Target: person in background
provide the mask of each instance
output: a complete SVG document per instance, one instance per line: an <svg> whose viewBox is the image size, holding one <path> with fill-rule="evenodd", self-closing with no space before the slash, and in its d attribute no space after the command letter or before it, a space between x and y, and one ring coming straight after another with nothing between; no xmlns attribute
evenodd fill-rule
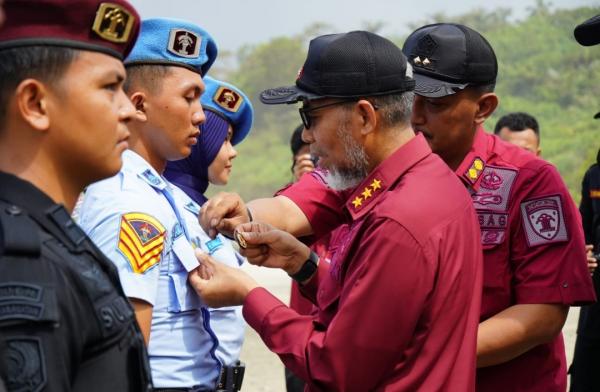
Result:
<svg viewBox="0 0 600 392"><path fill-rule="evenodd" d="M234 146L243 141L250 132L253 120L253 108L250 100L241 90L231 84L208 77L204 77L206 89L201 98L206 120L201 126L197 144L193 146L191 154L183 160L168 162L164 175L172 184L180 188L191 200L182 203L184 210L184 216L194 248L199 248L221 262L235 268L239 268L245 260L233 249L231 240L221 235L212 240L203 230L197 221L201 205L207 200L205 194L209 185L227 185L233 166L233 160L238 156ZM216 355L223 365L222 372L228 377L243 377L244 365L238 360L244 339L245 322L241 314L241 305L221 308L210 308L210 325L218 340Z"/></svg>
<svg viewBox="0 0 600 392"><path fill-rule="evenodd" d="M532 153L537 156L541 155L540 141L541 142L539 125L536 119L528 113L520 112L505 114L498 121L495 126L494 133L503 140L516 145Z"/></svg>

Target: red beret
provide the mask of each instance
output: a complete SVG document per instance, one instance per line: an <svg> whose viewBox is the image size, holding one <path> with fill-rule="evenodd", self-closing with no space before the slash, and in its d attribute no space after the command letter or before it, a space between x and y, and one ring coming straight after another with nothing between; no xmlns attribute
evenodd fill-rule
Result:
<svg viewBox="0 0 600 392"><path fill-rule="evenodd" d="M4 7L6 18L5 24L0 28L0 49L42 45L58 46L84 50L98 51L121 59L125 58L132 48L139 33L140 18L136 10L125 0L111 0L107 2L96 0L5 0Z"/></svg>

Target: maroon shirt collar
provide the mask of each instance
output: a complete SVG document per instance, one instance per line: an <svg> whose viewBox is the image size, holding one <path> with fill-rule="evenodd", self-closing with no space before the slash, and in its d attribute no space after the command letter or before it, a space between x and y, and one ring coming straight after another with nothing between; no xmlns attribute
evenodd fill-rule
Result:
<svg viewBox="0 0 600 392"><path fill-rule="evenodd" d="M358 219L369 211L377 204L377 200L409 170L414 165L432 153L423 135L419 134L399 148L371 172L354 190L347 199L345 206L354 220Z"/></svg>
<svg viewBox="0 0 600 392"><path fill-rule="evenodd" d="M492 154L489 144L489 140L488 136L482 127L478 127L476 131L472 147L471 148L459 166L455 171L456 175L471 189L476 192L478 191L482 177L483 171Z"/></svg>

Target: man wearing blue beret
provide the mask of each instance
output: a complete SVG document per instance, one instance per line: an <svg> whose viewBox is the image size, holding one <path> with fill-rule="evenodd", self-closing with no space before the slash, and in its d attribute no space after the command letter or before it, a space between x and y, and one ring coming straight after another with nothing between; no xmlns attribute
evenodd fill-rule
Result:
<svg viewBox="0 0 600 392"><path fill-rule="evenodd" d="M185 210L184 215L195 246L216 259L232 267L239 268L245 259L234 250L230 240L221 235L212 240L199 225L198 218L200 207L207 200L205 193L209 185L226 185L230 176L234 160L237 154L234 146L241 142L249 133L253 118L253 107L247 96L234 85L211 78L204 78L206 90L200 99L206 116L206 121L201 127L201 134L189 157L180 161L168 162L164 176L186 193L192 201L182 201ZM210 308L211 326L219 341L216 354L225 367L225 371L232 376L243 372L239 357L245 333L245 322L241 313L241 305L221 308Z"/></svg>
<svg viewBox="0 0 600 392"><path fill-rule="evenodd" d="M190 232L182 217L184 207L176 201L179 190L168 182L162 175L168 161L186 158L197 141L199 125L206 120L199 99L205 88L202 78L215 60L217 53L216 44L210 35L200 27L185 21L161 18L142 21L139 39L125 62L128 79L124 88L135 108L135 117L130 126L131 136L130 149L123 154L124 167L116 176L88 187L81 209L80 222L93 240L109 257L118 268L123 288L133 304L137 318L148 346L152 376L156 391L180 390L193 391L215 390L222 365L214 353L218 342L210 326L208 310L187 282L188 273L199 265L190 241Z"/></svg>
<svg viewBox="0 0 600 392"><path fill-rule="evenodd" d="M6 20L0 31L0 375L7 391L79 392L149 392L152 387L146 349L131 306L121 287L116 269L69 216L79 194L87 184L115 175L119 171L129 135L127 124L133 119L135 109L121 88L126 75L122 60L131 50L139 31L139 15L126 0L113 0L109 3L93 0L7 0L5 4Z"/></svg>

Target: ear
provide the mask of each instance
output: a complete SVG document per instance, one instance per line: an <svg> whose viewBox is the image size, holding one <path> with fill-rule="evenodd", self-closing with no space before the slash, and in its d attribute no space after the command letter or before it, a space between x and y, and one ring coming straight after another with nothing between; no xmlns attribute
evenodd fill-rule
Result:
<svg viewBox="0 0 600 392"><path fill-rule="evenodd" d="M479 97L477 101L477 111L475 115L475 124L480 125L489 117L490 117L497 107L499 102L496 93L486 93Z"/></svg>
<svg viewBox="0 0 600 392"><path fill-rule="evenodd" d="M375 108L372 103L364 99L362 99L357 102L357 106L361 130L361 135L365 136L375 130L377 123L377 117Z"/></svg>
<svg viewBox="0 0 600 392"><path fill-rule="evenodd" d="M148 106L147 99L145 92L137 91L131 95L130 99L133 104L135 108L135 112L134 119L137 121L143 122L147 121L147 114L146 114Z"/></svg>
<svg viewBox="0 0 600 392"><path fill-rule="evenodd" d="M49 96L47 88L43 83L35 79L24 79L17 87L15 91L15 99L18 112L24 121L30 125L34 129L41 132L46 132L50 126L50 117L48 113Z"/></svg>
<svg viewBox="0 0 600 392"><path fill-rule="evenodd" d="M542 149L538 147L537 151L536 152L536 156L540 157L542 152Z"/></svg>

